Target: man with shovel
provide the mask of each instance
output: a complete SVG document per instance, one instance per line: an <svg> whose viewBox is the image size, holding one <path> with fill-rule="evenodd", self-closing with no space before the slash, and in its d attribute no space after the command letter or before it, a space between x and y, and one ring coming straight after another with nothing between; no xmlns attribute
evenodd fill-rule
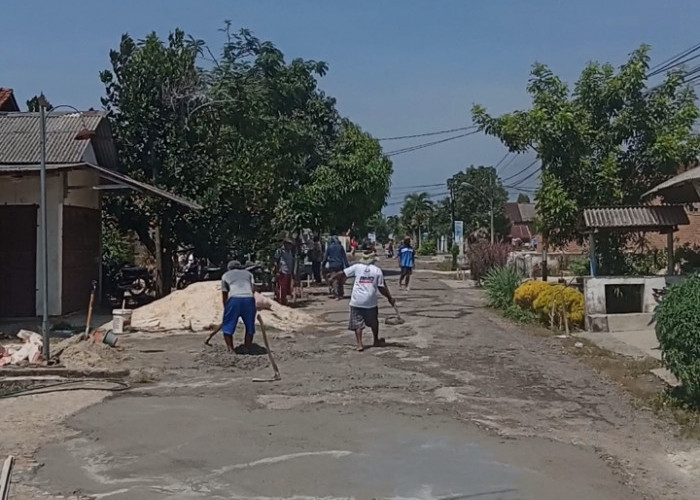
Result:
<svg viewBox="0 0 700 500"><path fill-rule="evenodd" d="M235 260L228 263L228 270L222 277L221 289L224 311L221 329L224 337L228 352L234 353L233 336L240 317L245 327L244 352L249 353L251 349L253 337L255 333L256 305L254 293L254 278L251 272L243 268L240 262Z"/></svg>
<svg viewBox="0 0 700 500"><path fill-rule="evenodd" d="M395 307L395 301L385 283L382 270L374 265L377 256L372 252L365 252L358 263L348 267L332 276L331 280L343 280L350 277L355 278L351 295L349 329L355 332L357 344L357 350L360 352L364 351L363 338L363 332L365 327L371 328L375 347L385 345L385 340L379 337L378 292L385 296L391 305Z"/></svg>

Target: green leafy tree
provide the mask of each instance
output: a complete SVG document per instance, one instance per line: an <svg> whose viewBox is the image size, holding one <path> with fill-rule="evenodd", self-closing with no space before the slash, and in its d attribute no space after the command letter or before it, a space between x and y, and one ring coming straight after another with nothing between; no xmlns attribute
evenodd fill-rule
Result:
<svg viewBox="0 0 700 500"><path fill-rule="evenodd" d="M519 193L517 199L517 203L522 204L526 204L531 203L530 197L526 194L522 193Z"/></svg>
<svg viewBox="0 0 700 500"><path fill-rule="evenodd" d="M205 198L208 186L201 181L208 179L206 161L196 152L196 139L186 134L187 109L181 105L180 96L197 94L202 87L201 74L196 66L197 47L186 40L184 32L176 29L164 43L154 32L140 42L123 34L119 49L110 52L112 69L101 72L100 77L106 88L106 96L101 100L109 114L121 163L128 175L178 194L194 199ZM119 220L119 228L133 230L157 261L157 279L160 293L168 293L172 285L173 263L178 247L188 241L191 228L187 223L186 209L172 202L159 198L121 197L107 199L107 211Z"/></svg>
<svg viewBox="0 0 700 500"><path fill-rule="evenodd" d="M588 63L572 90L544 64L534 64L527 89L532 99L532 109L513 112L494 118L480 105L474 106L472 113L473 119L480 129L497 137L513 152L535 151L542 164L541 184L535 197L538 208L538 226L544 238L543 247L562 245L569 241L583 239L575 224L582 208L593 206L608 206L638 204L643 193L675 174L680 166L695 158L700 151L700 141L691 128L700 115L692 88L684 84L682 71L671 71L660 84L649 88L647 81L649 66L648 47L643 46L631 54L627 62L617 71L610 64ZM601 272L616 272L627 236L598 237Z"/></svg>
<svg viewBox="0 0 700 500"><path fill-rule="evenodd" d="M422 232L426 227L434 212L434 205L428 193L424 192L422 193L413 193L406 196L401 211L401 216L404 225L409 232L413 233L418 246L420 247Z"/></svg>
<svg viewBox="0 0 700 500"><path fill-rule="evenodd" d="M367 230L370 219L377 223L377 216L384 204L389 192L390 180L393 169L391 161L382 153L379 143L349 120L343 120L339 137L330 154L327 164L321 165L312 172L308 182L296 194L282 212L281 216L288 216L282 223L288 226L292 224L304 224L313 227L319 227L335 232L354 227L359 231ZM294 216L295 220L290 220L289 216Z"/></svg>
<svg viewBox="0 0 700 500"><path fill-rule="evenodd" d="M396 215L393 215L386 218L389 234L393 236L394 241L399 241L403 237L404 229L400 216Z"/></svg>
<svg viewBox="0 0 700 500"><path fill-rule="evenodd" d="M51 104L46 98L42 91L39 96L35 95L30 99L26 101L27 107L29 112L40 112L40 106L43 101L48 112L53 108Z"/></svg>
<svg viewBox="0 0 700 500"><path fill-rule="evenodd" d="M483 166L471 166L464 171L457 173L447 181L448 186L453 194L455 202L455 219L464 221L464 230L467 235L479 230L490 231L491 205L493 201L494 221L494 230L496 239L507 235L509 230L509 222L505 214L505 204L508 199L508 194L494 167Z"/></svg>

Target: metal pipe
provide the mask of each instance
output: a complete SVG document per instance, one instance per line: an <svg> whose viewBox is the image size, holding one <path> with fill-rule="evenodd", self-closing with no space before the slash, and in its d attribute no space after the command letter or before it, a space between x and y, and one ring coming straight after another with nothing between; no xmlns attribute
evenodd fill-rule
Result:
<svg viewBox="0 0 700 500"><path fill-rule="evenodd" d="M42 283L41 287L42 301L42 324L43 354L44 360L48 363L50 356L49 333L48 294L48 248L47 205L46 138L46 110L43 104L40 107L40 153L41 157L40 172L40 197L41 241L41 273Z"/></svg>

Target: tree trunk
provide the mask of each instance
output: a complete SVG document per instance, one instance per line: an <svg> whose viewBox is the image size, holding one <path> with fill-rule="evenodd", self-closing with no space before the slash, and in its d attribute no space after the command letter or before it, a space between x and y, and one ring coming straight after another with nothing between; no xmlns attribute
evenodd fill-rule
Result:
<svg viewBox="0 0 700 500"><path fill-rule="evenodd" d="M154 254L156 262L155 276L156 296L159 298L164 296L164 289L165 291L163 276L163 251L161 237L161 227L160 223L156 223L154 230Z"/></svg>

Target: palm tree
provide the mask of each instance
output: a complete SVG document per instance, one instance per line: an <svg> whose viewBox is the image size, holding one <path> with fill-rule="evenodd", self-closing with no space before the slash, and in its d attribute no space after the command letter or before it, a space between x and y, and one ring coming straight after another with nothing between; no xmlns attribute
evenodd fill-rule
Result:
<svg viewBox="0 0 700 500"><path fill-rule="evenodd" d="M430 220L434 210L434 204L430 199L430 195L426 192L421 193L414 193L410 194L405 197L404 204L401 210L401 216L406 227L413 233L418 247L420 247L420 236L422 227Z"/></svg>

